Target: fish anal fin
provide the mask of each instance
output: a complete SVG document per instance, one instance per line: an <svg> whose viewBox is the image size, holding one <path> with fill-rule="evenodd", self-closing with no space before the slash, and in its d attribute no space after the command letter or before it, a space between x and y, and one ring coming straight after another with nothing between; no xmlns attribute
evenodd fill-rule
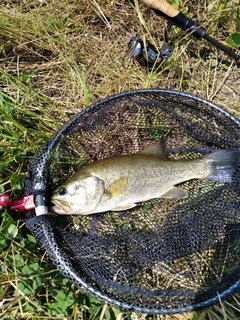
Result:
<svg viewBox="0 0 240 320"><path fill-rule="evenodd" d="M166 157L165 142L155 142L144 149L140 152L138 153L143 154L156 155L164 157Z"/></svg>
<svg viewBox="0 0 240 320"><path fill-rule="evenodd" d="M113 211L122 211L130 209L136 206L136 204L131 203L129 204L128 204L117 206L111 209Z"/></svg>
<svg viewBox="0 0 240 320"><path fill-rule="evenodd" d="M184 190L180 188L176 187L173 187L165 193L161 195L161 198L176 199L183 199L187 197L188 195L187 191Z"/></svg>
<svg viewBox="0 0 240 320"><path fill-rule="evenodd" d="M111 199L114 198L122 196L127 192L129 184L128 177L124 176L118 179L110 185L107 189L108 194L109 194Z"/></svg>

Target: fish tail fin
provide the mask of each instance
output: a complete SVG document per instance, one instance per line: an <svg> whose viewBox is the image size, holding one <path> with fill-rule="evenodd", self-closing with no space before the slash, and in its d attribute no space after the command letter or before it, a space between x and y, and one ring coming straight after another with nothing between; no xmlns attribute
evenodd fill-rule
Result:
<svg viewBox="0 0 240 320"><path fill-rule="evenodd" d="M237 149L228 149L215 152L210 154L206 156L207 162L211 164L210 165L211 170L209 175L208 178L209 179L220 182L226 182L231 183L232 181L233 176L238 166L238 164L240 160L240 148L235 148Z"/></svg>

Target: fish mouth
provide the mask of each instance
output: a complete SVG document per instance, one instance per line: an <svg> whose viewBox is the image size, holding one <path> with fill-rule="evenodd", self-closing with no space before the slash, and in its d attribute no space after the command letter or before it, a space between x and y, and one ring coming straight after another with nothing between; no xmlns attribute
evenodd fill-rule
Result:
<svg viewBox="0 0 240 320"><path fill-rule="evenodd" d="M68 214L69 211L71 211L71 209L68 204L67 202L60 200L62 201L52 198L51 197L49 204L49 211L53 213L62 214Z"/></svg>

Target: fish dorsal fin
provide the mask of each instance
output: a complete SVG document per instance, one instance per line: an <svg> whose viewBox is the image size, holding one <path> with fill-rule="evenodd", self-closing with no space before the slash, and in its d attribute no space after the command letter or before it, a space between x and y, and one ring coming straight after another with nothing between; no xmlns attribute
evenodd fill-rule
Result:
<svg viewBox="0 0 240 320"><path fill-rule="evenodd" d="M166 157L165 144L164 142L155 142L144 149L140 152L138 153L143 154L157 155L159 156Z"/></svg>

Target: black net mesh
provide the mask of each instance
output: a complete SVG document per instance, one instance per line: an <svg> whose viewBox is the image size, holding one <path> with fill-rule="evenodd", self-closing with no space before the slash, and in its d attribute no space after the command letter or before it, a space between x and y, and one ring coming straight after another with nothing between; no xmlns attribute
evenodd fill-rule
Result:
<svg viewBox="0 0 240 320"><path fill-rule="evenodd" d="M204 180L192 180L181 184L181 188L187 190L190 196L182 200L154 199L138 205L133 209L120 212L109 212L85 216L58 216L50 214L36 217L29 211L27 225L40 244L48 251L52 260L62 273L78 287L83 287L102 298L120 307L145 313L167 313L182 312L207 306L216 303L238 289L240 285L240 210L239 165L230 184ZM236 118L212 103L185 93L168 90L153 89L132 91L110 97L95 104L80 113L55 134L38 153L31 164L26 182L26 194L39 193L50 194L52 190L70 177L84 165L110 156L136 153L153 142L165 140L168 159L192 159L219 149L240 147L240 123Z"/></svg>

